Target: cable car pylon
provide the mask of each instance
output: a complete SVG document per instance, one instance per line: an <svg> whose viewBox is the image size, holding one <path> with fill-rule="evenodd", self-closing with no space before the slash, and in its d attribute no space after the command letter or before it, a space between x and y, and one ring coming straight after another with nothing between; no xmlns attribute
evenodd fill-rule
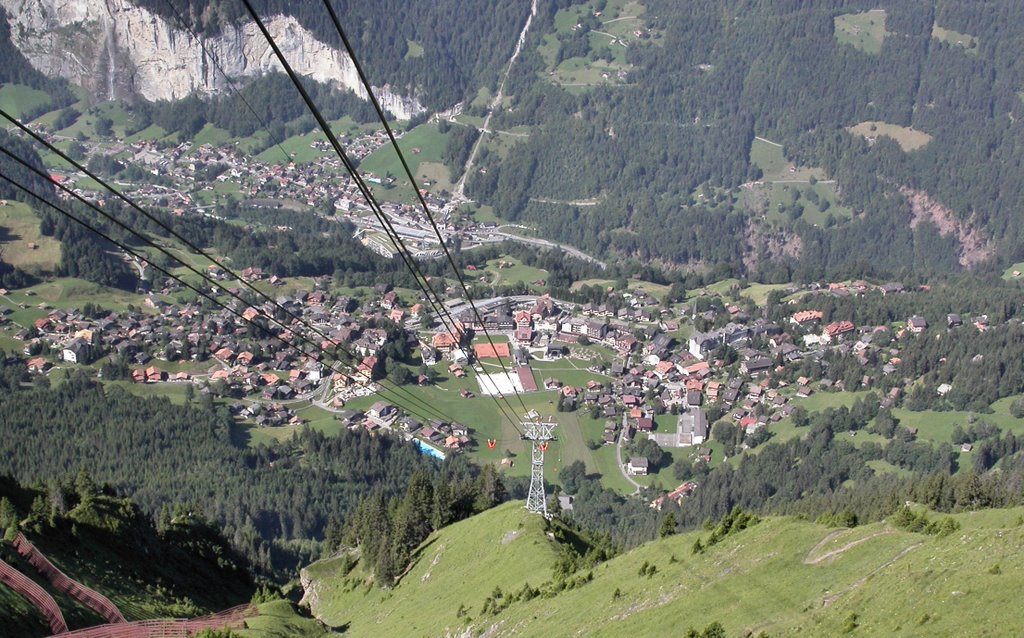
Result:
<svg viewBox="0 0 1024 638"><path fill-rule="evenodd" d="M548 448L549 442L557 440L552 433L557 423L551 420L546 422L522 421L523 434L522 438L531 442L532 452L531 478L526 507L529 513L540 513L546 518L550 518L547 509L547 504L544 485L544 455Z"/></svg>

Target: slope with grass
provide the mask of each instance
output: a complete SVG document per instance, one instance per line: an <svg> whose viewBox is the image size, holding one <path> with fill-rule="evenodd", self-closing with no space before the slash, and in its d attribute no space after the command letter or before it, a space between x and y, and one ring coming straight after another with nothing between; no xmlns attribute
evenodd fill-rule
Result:
<svg viewBox="0 0 1024 638"><path fill-rule="evenodd" d="M690 626L701 628L718 620L729 635L830 635L945 636L964 635L965 627L987 636L1012 636L1018 631L1013 609L1016 593L1024 583L1024 567L1012 559L1024 537L1024 509L991 510L954 515L961 529L945 537L906 532L884 522L853 528L832 528L793 518L772 518L728 536L699 555L690 551L699 536L706 544L708 532L693 532L650 543L592 569L592 581L575 588L514 602L496 613L482 610L487 600L500 600L528 584L545 590L544 583L551 580L555 545L545 533L541 519L526 514L519 503L511 503L440 531L426 541L409 573L393 591L376 588L357 568L345 576L343 559L325 560L305 570L304 581L316 615L330 626L347 628L349 635L623 636L679 636Z"/></svg>
<svg viewBox="0 0 1024 638"><path fill-rule="evenodd" d="M27 513L35 497L48 498L44 492L22 488L9 479L0 476L0 496L14 503L20 528L43 556L67 577L105 596L128 621L162 618L189 618L248 602L254 588L250 575L235 563L225 541L205 525L182 518L175 519L159 530L127 500L98 494L71 507L64 515L56 513L48 524ZM104 618L55 587L7 541L0 541L0 558L31 579L53 596L72 630L105 623ZM0 584L0 627L16 629L15 633L2 635L41 636L50 634L38 611L9 589ZM64 487L54 493L54 500L68 506L77 498Z"/></svg>
<svg viewBox="0 0 1024 638"><path fill-rule="evenodd" d="M347 627L351 636L370 635L440 635L459 631L466 626L468 617L476 617L485 599L497 588L512 594L528 583L535 587L550 579L557 552L556 544L545 536L543 518L527 515L520 502L513 502L451 526L431 536L418 550L412 567L394 590L383 590L375 586L358 563L351 572L345 572L350 560L344 556L315 563L302 572L308 602L316 617L330 627ZM459 617L460 606L469 611L468 616Z"/></svg>

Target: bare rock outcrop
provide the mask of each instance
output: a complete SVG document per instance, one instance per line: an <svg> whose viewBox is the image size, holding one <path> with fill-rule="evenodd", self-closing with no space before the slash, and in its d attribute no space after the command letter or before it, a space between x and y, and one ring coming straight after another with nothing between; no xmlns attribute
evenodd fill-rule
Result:
<svg viewBox="0 0 1024 638"><path fill-rule="evenodd" d="M224 91L229 85L191 33L127 0L0 0L9 18L12 40L34 67L49 76L61 76L82 87L99 100L115 99L135 92L149 100L175 100L196 92L208 94ZM292 16L272 16L264 22L296 72L322 82L339 84L366 98L353 65L346 54L318 40ZM205 39L205 48L229 76L244 78L281 70L279 62L253 21L235 25L225 25L219 35ZM387 86L373 89L384 107L403 120L425 111L414 96L403 96Z"/></svg>

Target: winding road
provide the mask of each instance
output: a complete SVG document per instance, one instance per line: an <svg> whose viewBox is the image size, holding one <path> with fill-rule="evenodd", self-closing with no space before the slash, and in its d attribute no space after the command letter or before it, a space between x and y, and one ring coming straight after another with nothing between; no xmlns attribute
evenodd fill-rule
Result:
<svg viewBox="0 0 1024 638"><path fill-rule="evenodd" d="M526 237L516 234L503 232L499 230L489 231L488 235L499 238L490 240L496 242L498 241L509 240L531 245L549 248L556 248L575 258L588 262L593 263L603 270L607 269L606 263L572 246L540 238ZM486 239L477 237L475 241L487 241Z"/></svg>

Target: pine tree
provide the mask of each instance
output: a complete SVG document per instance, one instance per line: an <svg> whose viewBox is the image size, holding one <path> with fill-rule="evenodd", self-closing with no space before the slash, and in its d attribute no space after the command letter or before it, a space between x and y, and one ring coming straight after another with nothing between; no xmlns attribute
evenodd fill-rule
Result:
<svg viewBox="0 0 1024 638"><path fill-rule="evenodd" d="M433 525L434 529L439 529L447 525L454 520L454 516L453 503L454 497L451 486L446 476L442 476L434 490Z"/></svg>
<svg viewBox="0 0 1024 638"><path fill-rule="evenodd" d="M12 502L8 498L4 497L0 499L0 529L4 529L17 524L18 520L17 512Z"/></svg>
<svg viewBox="0 0 1024 638"><path fill-rule="evenodd" d="M674 512L669 512L664 518L660 528L659 537L664 538L675 534L677 529L677 520Z"/></svg>
<svg viewBox="0 0 1024 638"><path fill-rule="evenodd" d="M474 500L474 507L475 511L480 512L484 511L499 504L505 500L506 496L505 488L500 474L490 465L485 465L481 473L476 482L476 497Z"/></svg>

